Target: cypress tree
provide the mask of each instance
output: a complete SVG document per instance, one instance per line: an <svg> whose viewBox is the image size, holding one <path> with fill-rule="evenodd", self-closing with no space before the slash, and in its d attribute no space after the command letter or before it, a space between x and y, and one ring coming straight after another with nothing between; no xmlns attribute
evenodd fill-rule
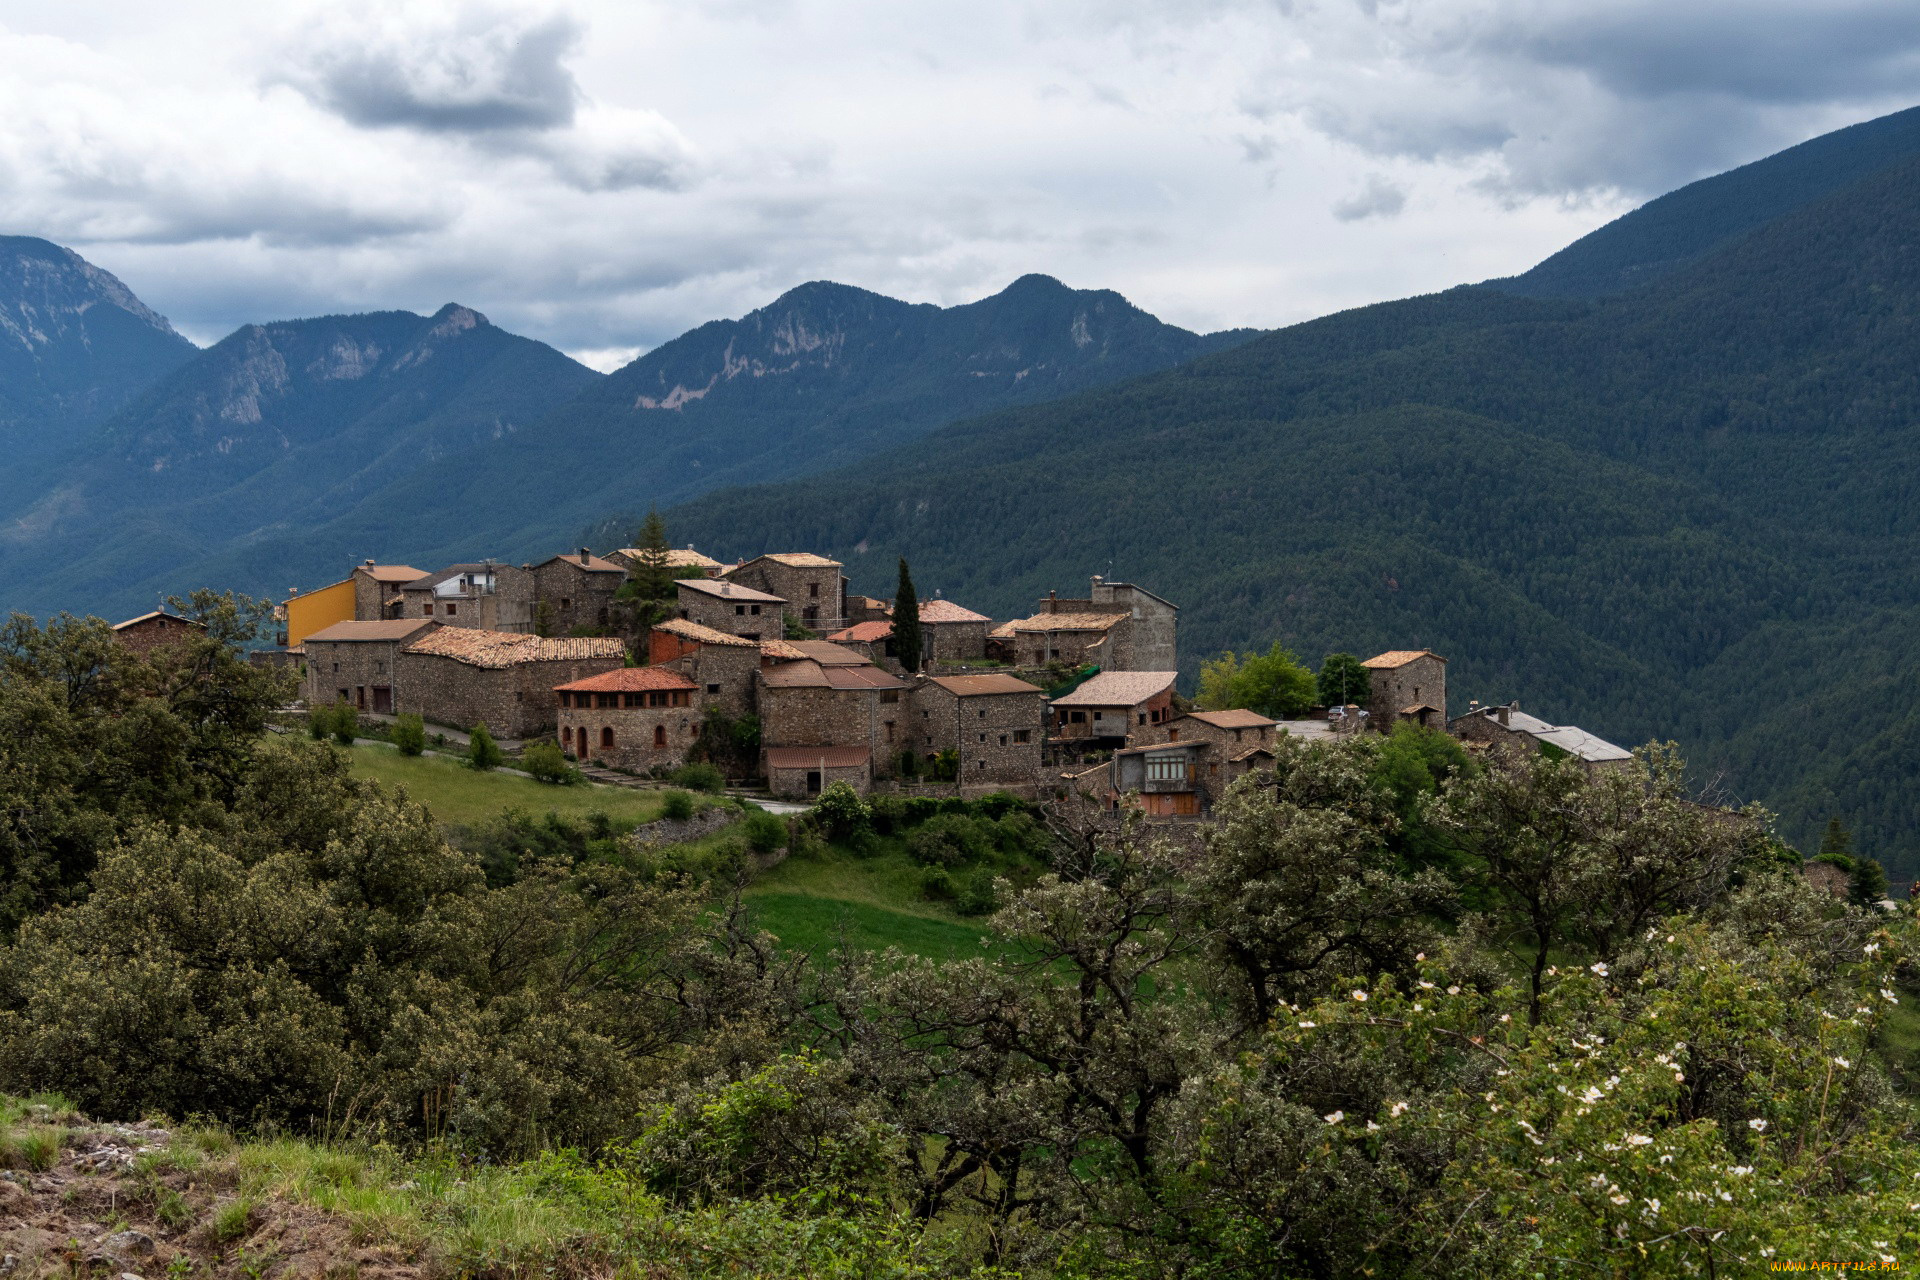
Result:
<svg viewBox="0 0 1920 1280"><path fill-rule="evenodd" d="M920 670L923 648L923 636L918 611L917 595L910 574L908 563L903 556L899 562L899 578L893 613L893 635L896 657L906 671L912 673Z"/></svg>
<svg viewBox="0 0 1920 1280"><path fill-rule="evenodd" d="M1818 853L1822 855L1834 855L1852 861L1854 853L1850 830L1838 815L1832 815L1826 827Z"/></svg>

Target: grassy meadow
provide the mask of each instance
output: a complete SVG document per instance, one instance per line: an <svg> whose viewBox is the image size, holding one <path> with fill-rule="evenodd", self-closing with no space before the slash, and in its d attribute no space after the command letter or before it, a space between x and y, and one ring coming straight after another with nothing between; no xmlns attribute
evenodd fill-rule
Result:
<svg viewBox="0 0 1920 1280"><path fill-rule="evenodd" d="M465 767L458 759L442 755L404 756L388 745L363 742L347 750L353 775L404 788L410 797L427 807L445 826L468 826L483 823L513 808L537 816L551 811L569 818L582 818L592 813L644 822L660 816L664 793L585 783L568 786L545 784L521 774L497 772L479 773Z"/></svg>

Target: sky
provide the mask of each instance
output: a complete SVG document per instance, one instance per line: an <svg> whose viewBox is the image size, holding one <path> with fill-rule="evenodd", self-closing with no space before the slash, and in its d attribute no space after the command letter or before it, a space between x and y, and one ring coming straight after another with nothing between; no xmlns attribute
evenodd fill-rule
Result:
<svg viewBox="0 0 1920 1280"><path fill-rule="evenodd" d="M1029 271L1120 293L1162 318L1197 330L1288 324L1352 306L1517 272L1653 195L1826 131L1920 102L1920 5L1903 0L928 0L638 0L211 3L205 0L0 1L0 232L48 237L112 271L196 342L209 343L248 321L461 302L604 370L709 319L741 315L806 280L829 279L943 306L979 299Z"/></svg>

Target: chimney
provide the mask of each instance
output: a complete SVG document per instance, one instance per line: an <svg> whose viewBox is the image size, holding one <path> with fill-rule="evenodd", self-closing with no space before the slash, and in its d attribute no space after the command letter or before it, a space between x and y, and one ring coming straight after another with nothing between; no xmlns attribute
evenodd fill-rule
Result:
<svg viewBox="0 0 1920 1280"><path fill-rule="evenodd" d="M1511 712L1517 708L1517 702L1501 706L1497 710L1498 721L1504 727L1510 726Z"/></svg>
<svg viewBox="0 0 1920 1280"><path fill-rule="evenodd" d="M370 568L374 567L375 563L375 559L369 558L364 561L365 567Z"/></svg>
<svg viewBox="0 0 1920 1280"><path fill-rule="evenodd" d="M590 549L582 547L579 552L580 562L583 567L589 564L590 557Z"/></svg>

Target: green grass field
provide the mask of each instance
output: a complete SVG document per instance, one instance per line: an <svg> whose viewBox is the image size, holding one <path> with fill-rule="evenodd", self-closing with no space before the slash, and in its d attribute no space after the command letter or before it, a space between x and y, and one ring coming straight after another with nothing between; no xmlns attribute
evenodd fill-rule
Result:
<svg viewBox="0 0 1920 1280"><path fill-rule="evenodd" d="M880 853L863 859L835 846L820 853L791 856L761 874L745 894L758 922L789 946L817 953L838 945L843 932L857 946L876 950L891 946L933 958L955 958L983 954L979 939L988 933L982 921L960 917L948 904L927 900L920 891L925 868L911 860L898 840L883 840Z"/></svg>
<svg viewBox="0 0 1920 1280"><path fill-rule="evenodd" d="M425 805L444 825L476 825L513 808L536 816L553 812L576 819L597 811L613 818L649 821L661 814L663 793L591 784L555 787L518 774L473 772L451 757L428 755L407 758L389 746L361 743L348 751L353 775L404 788L413 799Z"/></svg>

